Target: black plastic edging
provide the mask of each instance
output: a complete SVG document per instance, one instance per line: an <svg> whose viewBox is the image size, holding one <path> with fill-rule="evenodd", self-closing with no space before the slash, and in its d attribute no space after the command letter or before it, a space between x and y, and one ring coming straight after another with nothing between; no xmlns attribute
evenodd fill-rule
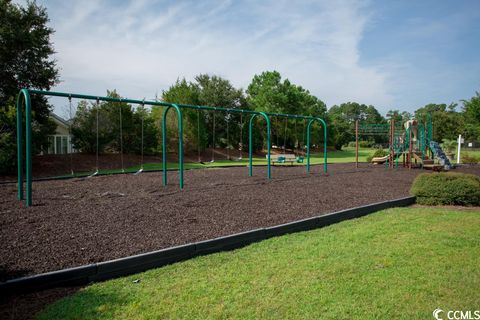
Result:
<svg viewBox="0 0 480 320"><path fill-rule="evenodd" d="M381 210L394 207L408 206L415 203L415 197L407 197L398 199L362 206L301 220L266 228L262 228L199 242L169 248L132 256L103 262L66 269L15 279L0 283L0 296L29 292L58 287L82 285L92 282L102 281L145 271L151 269L178 262L202 255L235 249L269 238L296 232L305 231L323 227L346 220L360 217Z"/></svg>

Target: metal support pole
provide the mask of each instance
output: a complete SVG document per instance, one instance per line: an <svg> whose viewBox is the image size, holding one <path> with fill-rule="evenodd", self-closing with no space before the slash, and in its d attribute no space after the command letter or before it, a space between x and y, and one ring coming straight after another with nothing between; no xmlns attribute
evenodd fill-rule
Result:
<svg viewBox="0 0 480 320"><path fill-rule="evenodd" d="M358 136L358 126L359 122L357 119L355 122L355 129L356 145L356 168L358 168L358 149L359 145Z"/></svg>
<svg viewBox="0 0 480 320"><path fill-rule="evenodd" d="M309 121L307 127L307 173L311 172L310 171L310 132L311 126L314 121L319 121L322 125L324 133L324 163L323 165L324 173L327 173L328 168L327 161L327 126L324 120L320 118L314 118Z"/></svg>
<svg viewBox="0 0 480 320"><path fill-rule="evenodd" d="M409 136L409 145L408 162L408 166L410 170L412 167L412 128L410 125Z"/></svg>
<svg viewBox="0 0 480 320"><path fill-rule="evenodd" d="M267 125L267 175L268 179L271 179L271 141L270 143L271 137L271 125L270 120L267 114L263 112L259 112L258 114L254 114L250 119L249 124L249 176L252 176L253 172L253 136L252 131L253 125L253 121L255 117L259 115L263 116L266 121Z"/></svg>
<svg viewBox="0 0 480 320"><path fill-rule="evenodd" d="M31 114L31 105L30 94L27 89L22 89L17 98L17 158L18 172L17 170L18 178L18 199L23 201L23 149L22 135L23 131L22 123L23 119L22 112L22 96L24 97L25 105L25 115L26 137L25 141L26 149L25 159L26 191L26 206L29 207L32 203L32 153Z"/></svg>
<svg viewBox="0 0 480 320"><path fill-rule="evenodd" d="M23 93L25 98L25 108L26 142L26 162L25 166L26 172L26 206L30 207L32 203L32 144L31 121L31 103L29 91L24 89Z"/></svg>
<svg viewBox="0 0 480 320"><path fill-rule="evenodd" d="M24 200L23 189L23 128L22 124L23 120L22 105L22 97L26 97L23 90L17 95L16 110L17 136L16 138L17 146L17 179L18 181L17 186L18 200Z"/></svg>
<svg viewBox="0 0 480 320"><path fill-rule="evenodd" d="M184 184L183 177L183 122L182 111L176 104L172 104L166 108L163 113L162 130L162 148L163 170L163 183L165 187L167 184L167 142L166 138L167 130L166 126L167 114L172 107L176 110L178 118L179 142L178 149L179 147L179 179L180 189L183 189Z"/></svg>
<svg viewBox="0 0 480 320"><path fill-rule="evenodd" d="M458 139L457 157L457 164L460 164L461 160L461 149L462 137L460 133Z"/></svg>

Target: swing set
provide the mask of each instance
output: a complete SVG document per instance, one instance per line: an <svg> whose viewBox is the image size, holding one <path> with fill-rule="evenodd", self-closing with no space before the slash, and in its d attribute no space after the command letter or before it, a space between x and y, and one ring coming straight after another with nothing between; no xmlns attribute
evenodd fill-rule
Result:
<svg viewBox="0 0 480 320"><path fill-rule="evenodd" d="M250 110L216 107L178 104L155 101L138 100L80 94L26 89L21 89L18 95L16 107L17 125L17 181L18 200L26 200L26 207L32 206L32 107L30 94L36 94L44 96L68 98L71 104L71 98L96 101L96 170L90 177L98 175L99 171L99 101L136 104L143 106L160 106L164 107L162 119L162 157L163 185L167 186L168 181L167 158L167 113L172 109L176 111L178 124L178 140L179 186L182 190L184 186L183 135L183 118L182 109L193 109L198 111L197 124L197 137L200 142L200 110L213 112L212 157L211 162L215 162L215 114L220 111L229 114L240 113L241 120L239 149L240 154L236 161L242 160L243 142L242 144L244 116L250 115L248 140L249 146L249 176L253 176L253 125L258 116L266 121L267 171L267 178L271 180L271 124L270 117L283 118L288 126L288 119L304 119L304 134L306 134L306 173L310 173L310 140L311 127L314 122L318 122L323 129L324 143L323 158L323 172L327 174L327 125L325 121L318 117L277 113L261 112ZM125 172L123 165L123 138L121 108L119 108L120 130L120 147L122 166L122 172ZM143 146L144 142L143 129L143 115L142 113L141 162L141 167L135 174L137 175L143 171ZM25 113L25 162L23 155L23 113ZM227 115L227 151L229 146L229 125L230 117ZM303 163L303 155L299 154L297 161ZM198 155L198 161L202 161L199 146ZM25 196L24 193L24 167L25 169ZM284 144L284 154L286 149L286 143ZM229 151L226 157L230 158ZM286 142L286 129L285 131L285 142ZM298 138L295 143L298 145Z"/></svg>
<svg viewBox="0 0 480 320"><path fill-rule="evenodd" d="M230 113L228 112L225 118L226 124L226 145L227 155L226 160L235 161L242 161L242 153L243 145L242 141L243 137L243 128L244 124L243 117L243 110L240 109L240 135L238 147L239 153L239 157L235 159L230 156L230 151L231 147L230 142L230 131L229 127L230 119ZM197 145L198 163L202 164L206 164L203 160L201 154L201 148L200 127L201 109L197 109ZM216 133L216 114L217 113L213 112L212 117L213 121L212 128L212 138L211 159L208 163L215 163Z"/></svg>

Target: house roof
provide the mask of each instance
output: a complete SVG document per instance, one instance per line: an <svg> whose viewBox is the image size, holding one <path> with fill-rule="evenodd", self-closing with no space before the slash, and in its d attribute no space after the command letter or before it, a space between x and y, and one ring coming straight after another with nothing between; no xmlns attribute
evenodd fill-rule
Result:
<svg viewBox="0 0 480 320"><path fill-rule="evenodd" d="M65 126L65 127L69 127L70 125L69 121L66 120L52 112L51 111L50 116L51 118L59 124Z"/></svg>

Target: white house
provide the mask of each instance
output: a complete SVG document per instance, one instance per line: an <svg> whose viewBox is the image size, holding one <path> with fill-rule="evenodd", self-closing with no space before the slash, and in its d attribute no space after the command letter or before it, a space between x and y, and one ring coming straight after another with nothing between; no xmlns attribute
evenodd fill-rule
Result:
<svg viewBox="0 0 480 320"><path fill-rule="evenodd" d="M70 126L69 122L64 119L53 113L50 113L50 118L56 125L56 131L55 135L48 136L48 140L49 144L45 154L66 154L74 152L71 141Z"/></svg>

